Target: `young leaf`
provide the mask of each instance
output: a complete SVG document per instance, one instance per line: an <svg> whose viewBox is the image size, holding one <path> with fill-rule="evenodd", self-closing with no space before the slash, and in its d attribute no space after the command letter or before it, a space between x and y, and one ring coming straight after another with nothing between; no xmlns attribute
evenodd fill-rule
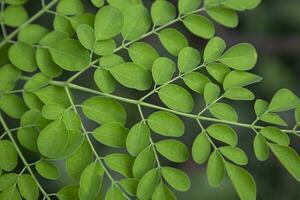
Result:
<svg viewBox="0 0 300 200"><path fill-rule="evenodd" d="M104 68L109 69L109 68L114 66L119 65L125 62L123 58L120 56L115 54L111 54L111 55L104 56L99 59L99 66Z"/></svg>
<svg viewBox="0 0 300 200"><path fill-rule="evenodd" d="M94 78L95 82L99 89L105 93L110 93L114 92L116 87L116 83L111 74L107 70L103 69L97 69L94 73Z"/></svg>
<svg viewBox="0 0 300 200"><path fill-rule="evenodd" d="M206 66L206 68L207 72L216 80L220 83L223 83L224 80L227 75L229 74L230 70L227 66L221 63L211 63Z"/></svg>
<svg viewBox="0 0 300 200"><path fill-rule="evenodd" d="M55 180L59 178L60 176L60 172L58 168L53 164L47 161L40 161L35 164L35 168L40 175L45 178L51 180Z"/></svg>
<svg viewBox="0 0 300 200"><path fill-rule="evenodd" d="M289 136L285 133L283 132L279 129L275 127L265 127L260 130L260 134L267 138L268 139L276 143L284 146L288 146L290 142Z"/></svg>
<svg viewBox="0 0 300 200"><path fill-rule="evenodd" d="M255 97L253 93L249 90L245 88L239 87L235 87L237 88L229 88L229 89L225 91L224 96L225 97L232 100L249 101L254 100Z"/></svg>
<svg viewBox="0 0 300 200"><path fill-rule="evenodd" d="M0 97L0 103L2 111L6 113L9 116L15 119L20 119L22 115L26 112L27 109L26 106L19 96L18 96L14 94L6 94Z"/></svg>
<svg viewBox="0 0 300 200"><path fill-rule="evenodd" d="M124 127L121 123L116 122L112 122L110 123L106 123L104 124L100 127L95 129L92 134L95 139L103 144L113 147L115 147L122 148L126 146L126 140L128 132L128 129Z"/></svg>
<svg viewBox="0 0 300 200"><path fill-rule="evenodd" d="M18 163L18 155L16 150L15 149L15 148L11 142L7 140L3 139L4 140L0 140L0 168L8 172L11 171L16 168L16 167Z"/></svg>
<svg viewBox="0 0 300 200"><path fill-rule="evenodd" d="M39 68L42 73L49 77L56 77L60 76L62 72L62 68L55 64L48 49L38 48L36 50L36 62Z"/></svg>
<svg viewBox="0 0 300 200"><path fill-rule="evenodd" d="M92 120L96 121L97 123L102 124L112 122L119 122L123 124L125 123L126 119L126 112L122 105L116 101L103 97L92 97L83 102L82 106L83 112L85 116Z"/></svg>
<svg viewBox="0 0 300 200"><path fill-rule="evenodd" d="M162 85L166 83L171 80L176 69L175 64L171 59L164 57L159 57L153 62L152 69L152 76L155 83L159 85Z"/></svg>
<svg viewBox="0 0 300 200"><path fill-rule="evenodd" d="M18 34L18 41L19 41L30 44L35 44L39 42L49 31L48 29L40 25L36 24L30 24L22 28Z"/></svg>
<svg viewBox="0 0 300 200"><path fill-rule="evenodd" d="M61 0L58 4L56 9L57 11L58 12L67 15L76 15L84 12L84 4L79 0Z"/></svg>
<svg viewBox="0 0 300 200"><path fill-rule="evenodd" d="M226 90L230 88L247 86L248 85L258 82L260 82L262 79L263 78L259 76L248 72L240 71L232 71L225 77L223 85L224 90Z"/></svg>
<svg viewBox="0 0 300 200"><path fill-rule="evenodd" d="M274 124L283 126L287 126L287 123L276 113L267 113L263 114L260 118L260 120L266 122Z"/></svg>
<svg viewBox="0 0 300 200"><path fill-rule="evenodd" d="M187 161L189 154L189 152L186 146L181 142L176 140L170 139L166 139L168 140L163 140L155 144L155 146L158 152L163 156L169 160L177 163L181 163Z"/></svg>
<svg viewBox="0 0 300 200"><path fill-rule="evenodd" d="M209 109L209 110L214 117L224 120L236 122L238 121L238 116L234 108L227 104L223 103L214 103Z"/></svg>
<svg viewBox="0 0 300 200"><path fill-rule="evenodd" d="M111 55L114 51L116 49L117 45L114 39L108 39L106 40L96 41L95 46L94 44L94 48L93 50L95 54L102 56Z"/></svg>
<svg viewBox="0 0 300 200"><path fill-rule="evenodd" d="M163 103L170 108L174 110L175 110L188 113L192 111L194 107L194 101L191 95L188 91L181 87L177 85L173 84L168 84L160 89L158 93L159 96Z"/></svg>
<svg viewBox="0 0 300 200"><path fill-rule="evenodd" d="M201 0L179 0L178 3L178 9L180 14L186 14L195 10L200 6Z"/></svg>
<svg viewBox="0 0 300 200"><path fill-rule="evenodd" d="M146 126L143 122L139 122L132 127L129 132L126 141L126 146L128 151L132 156L136 156L144 149L149 145L150 141L149 142L150 135L150 131L147 125Z"/></svg>
<svg viewBox="0 0 300 200"><path fill-rule="evenodd" d="M106 40L112 38L120 33L122 29L124 23L124 19L123 15L120 10L112 6L103 6L97 13L95 18L95 22L94 26L95 30L95 34L96 40Z"/></svg>
<svg viewBox="0 0 300 200"><path fill-rule="evenodd" d="M227 27L232 28L236 27L238 25L238 21L239 21L237 12L233 11L233 10L221 7L214 7L212 8L208 8L207 11L208 15L217 22Z"/></svg>
<svg viewBox="0 0 300 200"><path fill-rule="evenodd" d="M183 19L183 22L186 28L191 32L197 36L207 39L208 39L212 38L215 34L215 30L214 26L210 20L205 17L200 15L192 14Z"/></svg>
<svg viewBox="0 0 300 200"><path fill-rule="evenodd" d="M248 163L248 159L247 156L243 150L237 147L229 146L224 146L219 148L220 151L226 158L239 165L246 165Z"/></svg>
<svg viewBox="0 0 300 200"><path fill-rule="evenodd" d="M269 149L268 144L266 140L263 136L259 135L256 135L254 139L253 146L255 155L258 160L263 161L267 160L269 156Z"/></svg>
<svg viewBox="0 0 300 200"><path fill-rule="evenodd" d="M64 114L65 110L65 109L62 105L58 104L47 104L43 107L42 111L43 117L50 120L55 120L59 118Z"/></svg>
<svg viewBox="0 0 300 200"><path fill-rule="evenodd" d="M137 189L137 195L138 199L145 200L150 199L156 187L159 183L159 176L160 178L159 170L157 169L153 169L149 171L140 179Z"/></svg>
<svg viewBox="0 0 300 200"><path fill-rule="evenodd" d="M203 93L204 99L207 105L211 104L212 102L216 101L220 94L220 88L215 84L210 82L205 85L204 91Z"/></svg>
<svg viewBox="0 0 300 200"><path fill-rule="evenodd" d="M132 166L134 161L133 157L132 157L127 154L111 154L106 156L105 155L104 161L105 163L110 169L119 173L126 177L132 177Z"/></svg>
<svg viewBox="0 0 300 200"><path fill-rule="evenodd" d="M191 182L188 176L182 171L175 168L169 167L163 167L161 170L162 175L163 177L166 181L169 184L175 189L179 191L186 191L190 188L191 184Z"/></svg>
<svg viewBox="0 0 300 200"><path fill-rule="evenodd" d="M158 26L166 24L171 21L176 17L176 9L174 5L170 2L163 0L158 0L154 2L151 7L151 15L154 25Z"/></svg>
<svg viewBox="0 0 300 200"><path fill-rule="evenodd" d="M238 137L236 133L230 126L222 124L214 124L210 126L207 129L208 134L212 137L227 144L232 146L236 146L238 142Z"/></svg>
<svg viewBox="0 0 300 200"><path fill-rule="evenodd" d="M149 148L146 148L138 154L138 155L135 160L132 168L133 176L133 177L137 178L141 178L145 173L154 167L155 163L155 156L152 147L147 147Z"/></svg>
<svg viewBox="0 0 300 200"><path fill-rule="evenodd" d="M268 111L275 112L279 112L293 109L298 107L300 103L299 99L294 93L289 90L284 88L285 89L281 89L278 91L276 93L273 97L268 109Z"/></svg>
<svg viewBox="0 0 300 200"><path fill-rule="evenodd" d="M198 93L203 94L204 90L204 89L206 85L207 84L211 82L209 78L208 78L204 75L198 72L191 72L184 76L183 79L184 83L192 90Z"/></svg>
<svg viewBox="0 0 300 200"><path fill-rule="evenodd" d="M209 185L213 187L219 187L221 184L224 178L225 169L224 168L224 164L219 152L215 151L210 155L207 166L207 176Z"/></svg>
<svg viewBox="0 0 300 200"><path fill-rule="evenodd" d="M201 59L201 56L198 50L191 47L186 47L182 49L181 49L178 56L178 67L180 72L183 73L188 72L192 70L197 67L200 63Z"/></svg>
<svg viewBox="0 0 300 200"><path fill-rule="evenodd" d="M22 25L28 18L28 14L26 10L23 6L14 6L10 5L12 6L7 6L4 10L2 14L2 19L4 24L11 27L18 27ZM16 13L18 14L16 18Z"/></svg>
<svg viewBox="0 0 300 200"><path fill-rule="evenodd" d="M206 162L209 157L211 150L211 144L206 135L205 132L201 132L196 138L193 143L192 149L192 153L193 159L197 164L202 164Z"/></svg>
<svg viewBox="0 0 300 200"><path fill-rule="evenodd" d="M30 92L34 92L43 87L47 86L50 80L48 77L41 73L37 73L31 77L31 79L26 82L23 87L24 89L25 90Z"/></svg>
<svg viewBox="0 0 300 200"><path fill-rule="evenodd" d="M255 102L254 109L257 116L260 117L267 111L269 105L268 102L265 101L261 99L257 99Z"/></svg>
<svg viewBox="0 0 300 200"><path fill-rule="evenodd" d="M86 24L82 24L78 26L76 30L77 36L79 41L86 49L93 50L95 43L96 39L94 33L94 29L90 26Z"/></svg>
<svg viewBox="0 0 300 200"><path fill-rule="evenodd" d="M39 196L39 189L37 184L35 180L32 176L27 174L22 174L18 180L18 185L19 191L22 197L27 200L38 200Z"/></svg>
<svg viewBox="0 0 300 200"><path fill-rule="evenodd" d="M184 124L180 118L175 115L174 114L163 111L158 111L153 113L148 117L147 122L152 131L161 135L171 137L179 137L183 135L185 129Z"/></svg>
<svg viewBox="0 0 300 200"><path fill-rule="evenodd" d="M225 42L222 38L218 37L213 37L215 38L210 39L206 46L204 50L204 61L207 62L215 61L217 59L221 56L226 47L226 43Z"/></svg>

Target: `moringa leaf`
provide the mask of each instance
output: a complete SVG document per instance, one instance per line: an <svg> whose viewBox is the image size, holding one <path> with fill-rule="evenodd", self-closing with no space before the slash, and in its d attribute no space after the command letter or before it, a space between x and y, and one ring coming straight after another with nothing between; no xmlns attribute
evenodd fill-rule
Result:
<svg viewBox="0 0 300 200"><path fill-rule="evenodd" d="M104 157L104 161L107 166L112 170L121 174L126 177L132 177L132 167L134 160L131 156L127 154L123 154L119 153L120 154L111 154Z"/></svg>
<svg viewBox="0 0 300 200"><path fill-rule="evenodd" d="M162 175L165 180L175 189L179 191L188 191L191 185L191 182L187 174L182 171L175 168L169 167L163 167L161 170Z"/></svg>
<svg viewBox="0 0 300 200"><path fill-rule="evenodd" d="M174 5L170 2L163 0L158 0L154 2L153 3L151 7L151 15L153 23L157 26L163 25L166 24L171 21L176 17L176 9Z"/></svg>
<svg viewBox="0 0 300 200"><path fill-rule="evenodd" d="M200 63L201 59L201 56L198 50L191 47L186 47L182 49L181 49L178 55L178 66L179 70L181 73L185 73L190 71L197 67Z"/></svg>
<svg viewBox="0 0 300 200"><path fill-rule="evenodd" d="M137 187L137 197L142 200L145 200L150 199L156 187L159 183L159 176L160 178L159 170L157 169L153 169L149 171L140 179L140 180Z"/></svg>
<svg viewBox="0 0 300 200"><path fill-rule="evenodd" d="M230 126L222 124L213 124L207 128L207 133L212 137L227 144L232 146L236 146L238 142L238 137L235 131Z"/></svg>
<svg viewBox="0 0 300 200"><path fill-rule="evenodd" d="M178 9L180 14L186 14L195 10L200 6L201 0L179 0L178 3Z"/></svg>
<svg viewBox="0 0 300 200"><path fill-rule="evenodd" d="M287 89L279 89L273 97L268 108L268 111L275 112L279 112L289 110L296 108L300 105L300 103L299 99L294 93Z"/></svg>
<svg viewBox="0 0 300 200"><path fill-rule="evenodd" d="M200 15L192 14L183 19L183 22L186 28L195 35L203 38L208 39L212 38L215 34L215 29L211 21L205 17Z"/></svg>
<svg viewBox="0 0 300 200"><path fill-rule="evenodd" d="M147 125L142 122L138 122L140 123L135 124L130 130L126 139L126 146L128 151L132 156L136 156L149 145L150 141L149 142L150 136L150 131Z"/></svg>
<svg viewBox="0 0 300 200"><path fill-rule="evenodd" d="M269 156L269 149L268 144L266 140L263 136L259 135L256 135L254 139L253 146L255 155L258 160L263 161L267 160Z"/></svg>
<svg viewBox="0 0 300 200"><path fill-rule="evenodd" d="M184 76L183 79L184 83L192 90L198 93L203 94L206 85L211 82L209 78L202 74L198 72L191 72Z"/></svg>
<svg viewBox="0 0 300 200"><path fill-rule="evenodd" d="M158 152L163 156L169 160L173 162L180 163L187 161L189 154L189 152L186 146L182 142L172 139L165 139L167 140L163 140L155 144L155 146Z"/></svg>
<svg viewBox="0 0 300 200"><path fill-rule="evenodd" d="M192 149L192 153L193 159L197 164L202 164L206 162L209 157L209 156L211 152L211 144L208 138L207 137L206 133L202 131L196 138L193 143Z"/></svg>
<svg viewBox="0 0 300 200"><path fill-rule="evenodd" d="M8 172L11 171L17 167L18 161L18 155L16 150L13 144L8 140L3 139L1 140L0 141L0 168Z"/></svg>
<svg viewBox="0 0 300 200"><path fill-rule="evenodd" d="M27 200L38 200L39 196L39 189L35 179L30 175L26 174L23 174L19 177L17 185L18 184L19 191L22 197Z"/></svg>
<svg viewBox="0 0 300 200"><path fill-rule="evenodd" d="M214 151L210 156L208 161L207 168L207 174L208 182L211 187L219 187L221 184L224 178L225 170L223 161L221 156L218 151Z"/></svg>
<svg viewBox="0 0 300 200"><path fill-rule="evenodd" d="M238 116L234 108L227 104L223 103L214 103L209 109L210 113L217 118L224 120L235 122L239 121L238 120Z"/></svg>
<svg viewBox="0 0 300 200"><path fill-rule="evenodd" d="M171 59L164 57L160 57L155 60L154 61L152 67L152 76L155 83L159 85L163 85L164 84L171 80L173 76L176 69L175 64Z"/></svg>
<svg viewBox="0 0 300 200"><path fill-rule="evenodd" d="M154 153L153 148L152 146L146 148L137 155L136 159L135 159L132 167L133 177L137 178L141 178L145 173L153 168L156 162Z"/></svg>
<svg viewBox="0 0 300 200"><path fill-rule="evenodd" d="M221 38L216 36L209 40L209 41L206 46L204 50L204 61L209 62L214 61L219 58L222 54L226 47L226 45L225 41Z"/></svg>
<svg viewBox="0 0 300 200"><path fill-rule="evenodd" d="M35 164L35 168L40 175L45 178L51 180L55 180L59 178L60 176L60 172L56 165L53 164L47 161L40 161Z"/></svg>

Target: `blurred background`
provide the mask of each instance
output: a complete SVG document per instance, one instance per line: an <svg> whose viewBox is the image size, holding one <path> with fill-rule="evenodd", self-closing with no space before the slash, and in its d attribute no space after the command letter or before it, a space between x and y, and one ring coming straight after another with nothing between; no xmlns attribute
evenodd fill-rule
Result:
<svg viewBox="0 0 300 200"><path fill-rule="evenodd" d="M229 46L242 42L250 42L258 49L259 60L254 72L260 75L265 79L262 82L250 87L257 97L267 100L271 100L272 96L278 89L286 87L290 89L300 96L300 4L300 0L263 0L260 6L256 9L240 13L240 22L238 27L234 29L225 28L215 23L216 27L216 34L224 39ZM257 183L258 195L258 200L272 199L275 200L293 200L300 199L300 194L299 185L281 166L277 160L272 156L265 162L260 162L256 160L252 149L253 133L246 129L235 128L239 135L239 146L243 148L247 153L249 157L249 163L246 167L254 177ZM187 192L177 194L178 199L187 200L196 200L200 199L209 200L233 200L238 199L229 180L226 178L220 188L213 189L208 185L205 165L199 166L191 160L183 165L175 166L182 169L188 173L192 180L192 188ZM252 122L254 119L253 102L246 102L238 103L234 102L232 105L238 110L240 121L245 122ZM190 148L194 139L200 130L197 125L192 120L184 119L187 126L186 134L182 139ZM179 28L186 36L189 40L191 45L202 52L207 41L194 36L188 33L181 24L174 25ZM127 127L130 127L141 119L135 106L123 104L129 112ZM93 88L97 88L91 79L93 75L93 70L87 72L77 79L76 83ZM55 192L63 185L72 181L65 175L58 182L44 183L50 192ZM117 95L125 96L133 98L137 98L144 95L132 90L127 90L120 86L116 92ZM175 59L164 51L156 37L149 37L144 40L155 46L162 56L166 56ZM33 13L41 7L35 0L31 0L26 6L29 12ZM101 155L117 151L95 143ZM51 27L49 20L52 16L50 15L45 15L36 22L46 26ZM293 113L284 113L283 117L290 125L289 129L294 124ZM84 94L73 91L75 92L76 102L78 104L88 97ZM194 110L200 110L204 105L201 96L194 94L198 107ZM89 0L84 0L87 11L95 13L96 9L90 4ZM300 152L299 138L292 136L293 146ZM161 104L156 95L148 99L148 103ZM88 130L92 130L98 126L88 121L84 121ZM143 109L146 116L154 110ZM16 127L16 122L10 121L11 127ZM152 1L144 0L145 3L148 7ZM71 74L66 74L60 79L64 80ZM127 57L125 50L119 54ZM155 136L154 141L160 140L160 137ZM162 159L164 164L172 165L172 163L168 163ZM30 152L26 152L30 158ZM63 161L60 166L63 168ZM171 0L176 4L176 0ZM206 127L209 124L204 123Z"/></svg>

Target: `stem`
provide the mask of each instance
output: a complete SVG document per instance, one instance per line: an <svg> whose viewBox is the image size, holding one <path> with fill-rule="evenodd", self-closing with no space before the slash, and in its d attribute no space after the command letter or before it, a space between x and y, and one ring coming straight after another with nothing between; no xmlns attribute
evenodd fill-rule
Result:
<svg viewBox="0 0 300 200"><path fill-rule="evenodd" d="M0 115L0 121L2 125L10 139L16 150L23 163L30 174L35 181L38 187L46 199L51 200L50 198L38 181L30 167L30 165L26 160L24 156L18 146L11 132L3 118L1 114Z"/></svg>

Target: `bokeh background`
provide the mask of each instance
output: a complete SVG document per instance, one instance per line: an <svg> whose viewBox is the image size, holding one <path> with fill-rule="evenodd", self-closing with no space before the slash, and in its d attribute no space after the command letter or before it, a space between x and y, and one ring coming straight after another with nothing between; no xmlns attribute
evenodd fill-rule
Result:
<svg viewBox="0 0 300 200"><path fill-rule="evenodd" d="M300 96L300 0L263 0L260 6L254 10L244 12L240 13L240 22L238 27L234 29L228 29L216 24L217 35L225 39L229 47L240 42L249 42L255 45L258 51L259 56L259 60L254 72L265 78L262 82L251 87L258 98L270 100L272 96L278 89L287 87ZM243 148L247 153L249 157L249 163L246 167L254 177L257 183L258 195L259 200L273 199L274 200L293 200L300 199L300 194L299 185L285 170L272 155L267 162L260 162L256 160L252 149L253 133L246 129L235 128L239 135L239 146ZM229 180L226 178L220 188L214 189L209 186L206 177L206 165L198 166L191 160L184 164L176 166L187 172L190 176L192 180L192 188L187 192L177 194L179 199L186 200L196 200L200 199L209 200L233 200L238 199ZM254 120L253 108L254 102L233 103L239 114L240 121L246 122L250 122ZM184 119L187 125L186 135L181 139L190 147L195 137L200 130L194 122L188 119ZM202 52L207 41L194 36L188 33L182 25L176 25L189 39L191 45ZM44 184L50 193L56 191L63 185L71 181L65 174L59 181L53 182L45 182ZM92 88L96 88L92 80L93 70L86 72L76 80L76 83ZM129 127L140 120L136 107L131 105L124 104L129 113L129 117L127 126ZM119 95L135 98L141 97L143 95L132 90L127 90L120 86L116 93ZM151 37L144 40L155 46L162 56L167 56L176 60L164 51L156 37ZM30 13L34 13L41 7L37 0L30 0L26 7ZM45 15L36 22L51 28L52 15ZM95 143L100 154L104 155L108 153L116 151ZM284 118L291 126L294 124L293 113L285 113ZM84 94L75 92L76 103L78 104L88 97ZM200 110L203 106L203 102L201 97L194 94L195 98L198 103L196 110ZM299 153L300 151L299 138L292 137L293 145ZM89 0L84 0L86 7L89 12L96 12L96 9L90 4ZM97 125L85 120L85 124L88 130L93 130ZM155 95L147 100L155 104L161 104ZM10 127L16 127L16 121L9 121ZM29 153L25 151L26 155L33 160L36 158ZM144 109L145 115L150 114L153 110ZM148 7L152 1L148 0L143 0ZM60 79L64 80L71 74L66 74ZM59 164L63 170L64 165L61 161ZM125 51L120 53L125 57L127 56ZM162 159L164 164L172 165L172 163L168 163ZM176 0L171 0L176 4ZM158 137L153 140L161 139Z"/></svg>

